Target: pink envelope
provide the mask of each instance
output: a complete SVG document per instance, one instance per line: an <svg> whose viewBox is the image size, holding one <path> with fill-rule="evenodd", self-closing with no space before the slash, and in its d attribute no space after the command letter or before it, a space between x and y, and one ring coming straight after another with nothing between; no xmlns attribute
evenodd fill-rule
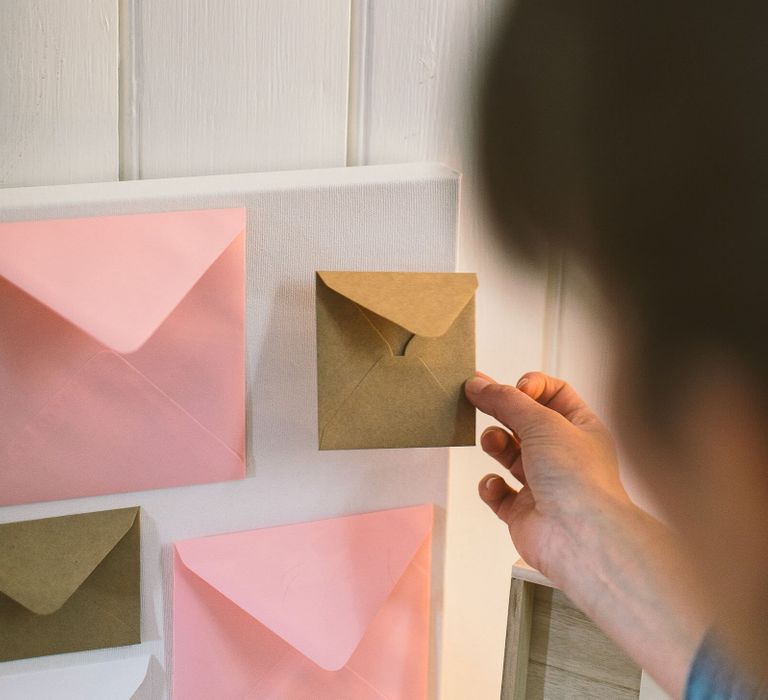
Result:
<svg viewBox="0 0 768 700"><path fill-rule="evenodd" d="M432 505L424 505L191 540L175 544L173 596L173 697L179 700L241 699L292 700L420 700L428 696L430 566Z"/></svg>
<svg viewBox="0 0 768 700"><path fill-rule="evenodd" d="M242 478L244 474L244 209L213 210L0 223L0 505L59 499Z"/></svg>

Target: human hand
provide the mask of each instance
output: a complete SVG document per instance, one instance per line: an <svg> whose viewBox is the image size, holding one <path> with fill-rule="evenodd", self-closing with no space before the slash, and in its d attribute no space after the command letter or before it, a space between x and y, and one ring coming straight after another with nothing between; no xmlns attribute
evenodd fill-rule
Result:
<svg viewBox="0 0 768 700"><path fill-rule="evenodd" d="M567 383L539 372L524 374L515 387L498 384L481 372L466 384L466 396L478 409L494 417L510 431L500 427L490 427L481 436L481 447L511 473L523 486L518 490L512 488L499 476L492 474L483 478L479 485L479 495L507 525L514 544L522 557L554 582L564 586L569 572L563 570L570 557L564 555L574 550L584 537L592 537L601 515L631 506L629 498L620 481L615 447L608 430ZM606 527L612 521L610 517L605 520Z"/></svg>
<svg viewBox="0 0 768 700"><path fill-rule="evenodd" d="M525 374L515 387L500 385L481 373L465 385L466 396L480 410L496 418L509 430L499 427L488 428L481 438L481 447L523 484L518 492L494 473L481 479L479 495L507 525L513 541L522 557L562 590L639 664L650 672L673 697L682 696L691 660L708 623L692 593L688 569L673 534L662 524L633 504L619 480L617 453L607 429L567 383L537 372Z"/></svg>

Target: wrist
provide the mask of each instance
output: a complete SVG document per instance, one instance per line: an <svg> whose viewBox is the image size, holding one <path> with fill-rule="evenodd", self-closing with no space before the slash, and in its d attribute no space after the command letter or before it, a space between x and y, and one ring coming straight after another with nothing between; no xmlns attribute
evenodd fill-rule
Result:
<svg viewBox="0 0 768 700"><path fill-rule="evenodd" d="M627 496L599 493L588 499L577 499L569 507L566 503L553 522L546 552L542 559L542 573L558 588L584 608L584 603L577 599L590 598L596 584L607 584L614 578L613 573L625 555L627 537L633 526L644 513Z"/></svg>
<svg viewBox="0 0 768 700"><path fill-rule="evenodd" d="M706 627L687 565L672 534L665 526L627 499L605 498L589 508L564 519L560 527L561 535L553 539L550 560L553 564L549 572L542 572L641 666L651 672L667 691L676 697L682 693L690 664Z"/></svg>

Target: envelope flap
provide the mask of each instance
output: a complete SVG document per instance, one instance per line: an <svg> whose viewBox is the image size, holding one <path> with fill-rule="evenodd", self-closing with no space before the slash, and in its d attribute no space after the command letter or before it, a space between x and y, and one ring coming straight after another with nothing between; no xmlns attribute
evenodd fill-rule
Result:
<svg viewBox="0 0 768 700"><path fill-rule="evenodd" d="M60 608L129 531L136 520L139 508L121 509L10 523L0 525L0 591L35 614L51 614Z"/></svg>
<svg viewBox="0 0 768 700"><path fill-rule="evenodd" d="M420 336L437 337L446 333L459 314L473 296L477 287L477 276L472 273L320 271L316 274L328 287L358 304Z"/></svg>
<svg viewBox="0 0 768 700"><path fill-rule="evenodd" d="M389 596L427 536L432 527L432 505L425 505L205 538L177 543L176 550L184 565L231 601L324 669L337 670L345 665L357 647L371 621Z"/></svg>
<svg viewBox="0 0 768 700"><path fill-rule="evenodd" d="M133 352L146 342L211 265L245 228L245 209L206 210L0 223L0 275L112 349L124 353Z"/></svg>

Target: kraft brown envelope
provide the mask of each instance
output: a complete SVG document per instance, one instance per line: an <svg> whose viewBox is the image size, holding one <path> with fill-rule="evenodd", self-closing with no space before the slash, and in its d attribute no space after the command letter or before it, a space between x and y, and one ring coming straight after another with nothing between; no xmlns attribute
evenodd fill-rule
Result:
<svg viewBox="0 0 768 700"><path fill-rule="evenodd" d="M468 273L378 272L320 272L316 273L316 298L319 449L398 448L473 445L475 440L475 411L464 396L463 385L475 370L475 329L474 296L477 285L476 275Z"/></svg>
<svg viewBox="0 0 768 700"><path fill-rule="evenodd" d="M139 507L11 523L0 525L0 661L140 643L140 564Z"/></svg>

